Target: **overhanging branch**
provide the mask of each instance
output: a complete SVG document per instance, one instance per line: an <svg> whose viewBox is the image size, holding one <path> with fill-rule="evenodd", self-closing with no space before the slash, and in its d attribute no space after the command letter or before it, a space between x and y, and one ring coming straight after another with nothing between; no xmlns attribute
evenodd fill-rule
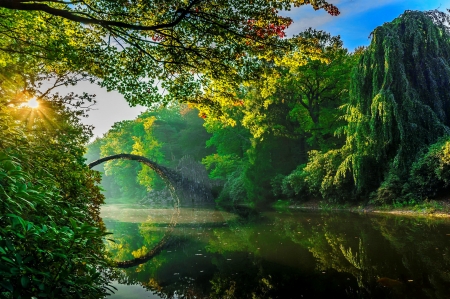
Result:
<svg viewBox="0 0 450 299"><path fill-rule="evenodd" d="M156 25L148 26L125 23L125 22L106 20L98 19L88 15L83 16L78 13L67 10L55 8L42 3L24 3L23 1L7 0L0 0L0 7L14 10L35 11L41 11L46 13L73 21L85 24L99 25L105 28L109 26L116 27L125 28L138 31L152 31L160 29L171 28L177 25L185 18L189 15L189 10L195 5L201 2L201 0L192 1L185 9L177 9L178 16L173 21L166 23Z"/></svg>

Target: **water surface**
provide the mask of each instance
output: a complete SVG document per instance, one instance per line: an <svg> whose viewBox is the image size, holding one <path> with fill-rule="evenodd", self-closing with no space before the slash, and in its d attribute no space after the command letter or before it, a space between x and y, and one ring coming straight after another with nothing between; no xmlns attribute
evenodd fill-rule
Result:
<svg viewBox="0 0 450 299"><path fill-rule="evenodd" d="M119 291L108 298L328 298L450 298L450 224L449 220L386 215L368 215L342 212L284 211L265 211L259 212L246 208L236 208L229 210L220 210L213 207L183 207L177 217L172 208L158 208L135 205L105 205L101 213L108 230L112 232L116 243L108 242L108 247L115 260L124 261L143 255L162 239L175 216L177 221L167 248L150 261L135 267L121 270L121 274L115 284Z"/></svg>

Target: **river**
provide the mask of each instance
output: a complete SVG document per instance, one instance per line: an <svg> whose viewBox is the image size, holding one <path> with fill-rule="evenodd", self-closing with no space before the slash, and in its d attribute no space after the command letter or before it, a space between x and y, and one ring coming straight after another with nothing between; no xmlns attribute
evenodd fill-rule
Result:
<svg viewBox="0 0 450 299"><path fill-rule="evenodd" d="M450 298L450 221L446 219L340 212L324 212L297 210L278 210L257 211L243 207L229 209L195 206L181 208L177 211L171 208L116 204L102 207L102 217L115 242L107 241L108 249L114 259L120 261L130 260L146 253L171 230L167 247L149 261L138 266L122 269L114 285L118 290L108 298L266 298ZM171 229L171 223L175 218L176 226Z"/></svg>

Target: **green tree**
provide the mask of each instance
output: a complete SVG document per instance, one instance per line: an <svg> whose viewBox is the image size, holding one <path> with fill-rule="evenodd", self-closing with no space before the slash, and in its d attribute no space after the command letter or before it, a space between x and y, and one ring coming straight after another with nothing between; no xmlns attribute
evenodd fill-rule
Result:
<svg viewBox="0 0 450 299"><path fill-rule="evenodd" d="M161 107L157 109L152 109L142 113L134 120L118 122L102 137L98 139L88 146L86 157L90 157L91 161L110 155L122 153L128 153L143 156L161 165L176 168L180 160L187 155L191 156L194 160L199 161L212 151L206 148L205 142L210 136L203 126L204 120L198 117L198 111L185 105L171 105L167 107ZM106 182L101 184L111 198L142 198L151 189L160 190L164 188L165 184L160 177L149 168L134 162L125 160L108 161L104 167Z"/></svg>
<svg viewBox="0 0 450 299"><path fill-rule="evenodd" d="M326 32L309 29L293 38L294 50L281 58L278 62L279 67L276 85L277 89L273 96L279 100L291 102L292 107L290 113L297 121L303 131L307 134L315 148L330 147L330 140L326 141L327 145L324 144L323 139L330 139L338 127L344 125L339 119L342 114L337 108L348 101L348 92L350 81L350 72L354 65L354 56L359 54L350 55L344 47L339 37L333 37Z"/></svg>
<svg viewBox="0 0 450 299"><path fill-rule="evenodd" d="M211 171L211 177L225 180L224 193L237 194L230 197L235 199L242 198L252 201L270 196L269 190L273 187L279 191L281 187L281 178L294 170L296 165L307 162L307 150L312 149L325 149L336 148L343 143L343 139L334 136L333 132L345 123L341 120L342 112L338 108L347 101L351 69L360 53L348 54L339 37L332 37L324 32L310 29L290 40L291 49L270 60L266 59L253 60L255 64L259 64L261 72L259 80L248 79L245 83L220 79L215 81L205 89L204 97L211 102L207 104L198 104L213 136L209 142L217 147L217 154L206 157L203 161Z"/></svg>
<svg viewBox="0 0 450 299"><path fill-rule="evenodd" d="M199 93L202 81L210 76L216 77L226 74L237 74L236 70L247 64L242 54L261 51L261 47L270 48L278 45L284 29L293 21L279 15L278 10L309 4L316 9L324 9L333 15L340 14L336 7L322 0L311 1L289 0L278 1L266 0L250 3L244 0L179 0L161 1L157 0L112 2L108 0L94 1L22 1L2 0L0 4L0 26L2 30L0 48L3 63L25 59L37 61L36 66L58 74L65 72L80 72L100 81L101 86L120 91L132 105L158 102L162 100L182 100ZM170 91L164 95L158 92L160 87Z"/></svg>
<svg viewBox="0 0 450 299"><path fill-rule="evenodd" d="M450 77L450 38L448 26L448 15L437 11L424 12L408 11L395 20L377 28L373 31L371 45L363 51L357 65L352 74L349 103L345 107L344 117L348 124L344 129L346 140L344 147L326 152L313 152L306 166L298 169L287 180L285 186L299 184L298 190L312 190L329 200L345 200L372 196L381 203L421 198L437 194L423 187L428 183L439 188L447 188L446 149L445 143L450 132L449 125L449 91L446 87ZM424 175L424 171L430 171L430 175Z"/></svg>
<svg viewBox="0 0 450 299"><path fill-rule="evenodd" d="M283 136L296 139L306 140L315 149L324 149L335 148L342 144L342 139L334 138L334 131L344 124L342 120L342 111L337 108L348 101L348 92L350 81L350 72L360 54L360 50L351 55L343 47L342 42L339 37L334 37L324 32L310 29L289 40L292 49L280 53L271 60L264 59L254 60L254 64L259 64L261 72L257 80L250 79L244 82L238 82L231 80L216 80L206 88L204 96L210 103L198 105L205 117L212 117L230 125L236 125L236 120L229 116L238 108L243 114L242 125L249 129L255 138L263 138L268 135ZM307 145L302 152L306 155Z"/></svg>
<svg viewBox="0 0 450 299"><path fill-rule="evenodd" d="M351 155L347 159L352 161L346 165L351 169L358 190L367 192L375 189L382 183L399 196L402 191L401 182L407 180L412 164L422 152L441 137L450 134L449 105L450 91L446 87L450 77L450 70L449 66L450 56L449 30L446 24L448 16L443 13L433 11L425 13L413 11L407 11L397 19L374 30L371 44L363 54L353 74L350 103L347 108L347 119L349 123L346 132L347 137L346 146L350 148Z"/></svg>
<svg viewBox="0 0 450 299"><path fill-rule="evenodd" d="M146 118L139 118L135 121L123 121L115 123L111 129L104 136L101 148L101 157L123 153L141 153L145 150L142 144L143 139L152 141L156 141L151 137L151 127L145 129L144 124ZM115 183L120 187L121 197L141 199L146 193L154 187L153 181L157 175L151 170L140 164L125 160L116 160L107 162L104 167L106 176L113 175ZM154 152L151 156L160 156L157 143L153 143ZM150 143L148 146L152 146Z"/></svg>

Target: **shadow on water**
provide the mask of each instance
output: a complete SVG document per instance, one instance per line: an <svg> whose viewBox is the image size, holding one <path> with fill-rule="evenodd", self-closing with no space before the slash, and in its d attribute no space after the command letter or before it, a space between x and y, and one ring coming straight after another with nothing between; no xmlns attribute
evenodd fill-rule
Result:
<svg viewBox="0 0 450 299"><path fill-rule="evenodd" d="M281 212L273 211L257 212L251 209L218 210L210 207L206 208L197 206L180 208L179 222L173 231L166 247L149 261L134 267L121 270L118 280L120 291L111 298L131 298L128 291L121 291L120 285L133 285L140 290L146 289L150 298L388 298L449 298L450 280L450 223L446 220L422 219L403 217L330 212L326 213L293 211ZM115 216L112 207L104 215L106 225L113 233L117 243L108 243L109 251L118 261L134 258L153 246L165 233L164 209L154 209L136 206L127 208L130 215L141 215L134 218L127 216L127 212Z"/></svg>

